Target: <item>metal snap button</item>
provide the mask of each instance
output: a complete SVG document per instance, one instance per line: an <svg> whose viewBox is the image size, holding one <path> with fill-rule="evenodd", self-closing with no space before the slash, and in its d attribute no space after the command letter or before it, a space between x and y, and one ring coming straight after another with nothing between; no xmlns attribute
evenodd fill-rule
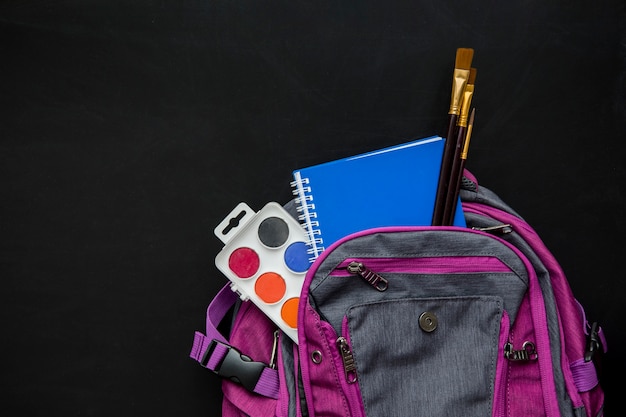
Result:
<svg viewBox="0 0 626 417"><path fill-rule="evenodd" d="M426 332L432 332L437 328L438 324L438 320L435 314L427 311L422 313L419 317L419 325L422 330Z"/></svg>

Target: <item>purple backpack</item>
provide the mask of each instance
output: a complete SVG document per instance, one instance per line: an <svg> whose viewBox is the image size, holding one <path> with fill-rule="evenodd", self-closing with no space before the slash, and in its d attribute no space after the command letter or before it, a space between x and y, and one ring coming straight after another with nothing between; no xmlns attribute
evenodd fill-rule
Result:
<svg viewBox="0 0 626 417"><path fill-rule="evenodd" d="M352 234L326 248L306 273L298 310L298 341L297 345L250 302L242 302L227 284L208 306L206 333L196 332L190 357L223 378L222 416L495 416L602 417L605 396L598 377L598 363L607 346L599 324L588 322L559 265L533 229L495 194L481 186L467 170L460 195L468 228L450 226L434 227L391 227L366 230ZM232 317L227 337L217 329L226 316ZM284 206L289 212L296 213L293 201Z"/></svg>

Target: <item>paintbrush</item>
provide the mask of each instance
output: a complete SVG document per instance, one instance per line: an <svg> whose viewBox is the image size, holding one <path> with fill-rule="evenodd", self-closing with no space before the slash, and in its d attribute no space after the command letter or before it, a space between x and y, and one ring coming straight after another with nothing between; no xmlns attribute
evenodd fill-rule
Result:
<svg viewBox="0 0 626 417"><path fill-rule="evenodd" d="M453 200L457 199L456 183L460 167L460 159L466 136L468 122L468 118L475 87L475 81L477 73L476 68L471 68L467 83L462 97L459 115L457 123L457 128L455 146L451 163L449 184L446 193L446 197L443 214L441 222L442 225L451 225L454 218L454 209L457 205Z"/></svg>
<svg viewBox="0 0 626 417"><path fill-rule="evenodd" d="M433 215L432 225L442 225L443 215L451 167L455 149L456 127L464 91L470 75L470 70L474 52L473 48L458 48L456 52L456 56L449 112L448 113L448 125L441 166L439 180L436 193Z"/></svg>
<svg viewBox="0 0 626 417"><path fill-rule="evenodd" d="M463 174L468 155L469 145L473 127L475 114L475 107L470 114L463 143L463 147L459 157L458 167L455 173L450 185L455 190L451 194L450 201L446 203L449 204L449 208L446 212L448 217L444 220L446 225L453 225L454 217L458 201L458 197L463 178Z"/></svg>

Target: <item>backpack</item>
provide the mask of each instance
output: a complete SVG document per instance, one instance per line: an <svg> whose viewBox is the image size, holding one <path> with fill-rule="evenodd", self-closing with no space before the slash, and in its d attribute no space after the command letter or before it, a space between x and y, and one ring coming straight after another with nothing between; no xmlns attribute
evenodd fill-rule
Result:
<svg viewBox="0 0 626 417"><path fill-rule="evenodd" d="M466 169L460 194L467 227L387 227L365 230L348 236L327 247L306 272L298 309L297 345L251 302L242 302L238 294L226 284L208 306L206 332L196 332L190 357L223 378L222 416L541 416L602 417L605 397L599 381L600 359L607 346L601 326L587 321L582 305L576 300L561 267L530 225L492 191L482 186ZM294 200L283 206L296 217Z"/></svg>

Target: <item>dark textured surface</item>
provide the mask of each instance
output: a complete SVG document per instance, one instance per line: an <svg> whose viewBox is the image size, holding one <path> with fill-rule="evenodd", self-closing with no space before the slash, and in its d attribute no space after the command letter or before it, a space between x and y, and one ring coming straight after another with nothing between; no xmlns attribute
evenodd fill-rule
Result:
<svg viewBox="0 0 626 417"><path fill-rule="evenodd" d="M65 1L8 0L0 3L0 138L1 244L0 257L3 370L1 374L3 415L127 416L136 415L220 415L220 381L187 357L195 330L203 329L206 304L226 282L212 262L222 244L211 231L240 200L257 210L270 201L287 202L292 169L443 132L445 126L456 47L474 47L476 120L467 168L534 225L570 277L572 289L587 310L588 318L602 322L611 346L604 366L609 408L616 415L625 367L622 310L626 290L623 268L626 204L624 155L626 150L626 18L623 0L591 3L524 1L503 2L373 1L349 2Z"/></svg>

